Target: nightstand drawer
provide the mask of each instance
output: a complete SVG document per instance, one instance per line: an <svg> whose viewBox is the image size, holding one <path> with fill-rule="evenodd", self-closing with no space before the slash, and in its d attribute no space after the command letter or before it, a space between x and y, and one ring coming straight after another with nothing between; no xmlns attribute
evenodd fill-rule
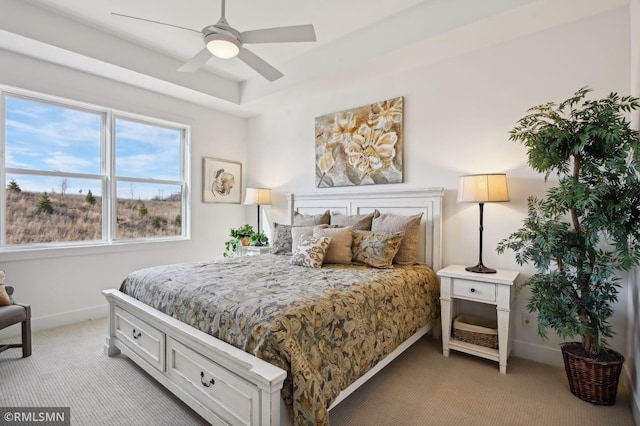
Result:
<svg viewBox="0 0 640 426"><path fill-rule="evenodd" d="M455 297L487 302L496 302L496 285L489 283L485 283L474 281L454 278L452 285L452 295Z"/></svg>

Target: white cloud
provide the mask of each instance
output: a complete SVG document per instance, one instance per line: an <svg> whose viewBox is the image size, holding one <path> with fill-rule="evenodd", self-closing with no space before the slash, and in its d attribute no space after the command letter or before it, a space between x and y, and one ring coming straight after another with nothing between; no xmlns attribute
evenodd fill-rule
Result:
<svg viewBox="0 0 640 426"><path fill-rule="evenodd" d="M92 161L86 158L68 155L62 152L53 152L50 157L45 158L43 162L50 167L51 170L65 171L74 170L83 170L95 166L96 163L101 164L99 159Z"/></svg>
<svg viewBox="0 0 640 426"><path fill-rule="evenodd" d="M158 146L164 146L175 147L180 139L180 131L172 129L130 121L118 119L116 129L116 137L119 139L128 140L143 143L152 144Z"/></svg>

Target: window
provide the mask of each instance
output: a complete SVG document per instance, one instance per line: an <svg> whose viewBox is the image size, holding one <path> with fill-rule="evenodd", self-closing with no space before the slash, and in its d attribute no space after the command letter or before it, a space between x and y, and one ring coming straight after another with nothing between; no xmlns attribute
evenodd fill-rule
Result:
<svg viewBox="0 0 640 426"><path fill-rule="evenodd" d="M115 165L117 204L117 215L116 238L120 239L162 236L182 235L182 169L181 165L183 132L172 128L166 128L142 122L115 117Z"/></svg>
<svg viewBox="0 0 640 426"><path fill-rule="evenodd" d="M188 194L186 166L188 162L187 127L182 126L47 97L2 92L1 148L3 152L0 171L2 221L0 225L2 246L6 248L45 244L58 246L90 242L104 243L185 237Z"/></svg>

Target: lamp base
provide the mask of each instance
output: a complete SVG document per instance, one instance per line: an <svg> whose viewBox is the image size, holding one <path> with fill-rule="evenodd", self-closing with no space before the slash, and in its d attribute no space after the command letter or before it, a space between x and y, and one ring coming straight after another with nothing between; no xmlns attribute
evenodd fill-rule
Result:
<svg viewBox="0 0 640 426"><path fill-rule="evenodd" d="M477 273L486 273L484 274L496 273L496 270L494 269L489 268L480 263L474 266L470 266L465 268L466 271Z"/></svg>

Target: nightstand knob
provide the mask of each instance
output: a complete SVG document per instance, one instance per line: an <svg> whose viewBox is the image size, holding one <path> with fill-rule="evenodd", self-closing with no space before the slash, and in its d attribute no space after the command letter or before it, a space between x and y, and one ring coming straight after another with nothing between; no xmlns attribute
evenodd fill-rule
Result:
<svg viewBox="0 0 640 426"><path fill-rule="evenodd" d="M470 291L473 293L475 293L476 290L473 288L472 287Z"/></svg>

